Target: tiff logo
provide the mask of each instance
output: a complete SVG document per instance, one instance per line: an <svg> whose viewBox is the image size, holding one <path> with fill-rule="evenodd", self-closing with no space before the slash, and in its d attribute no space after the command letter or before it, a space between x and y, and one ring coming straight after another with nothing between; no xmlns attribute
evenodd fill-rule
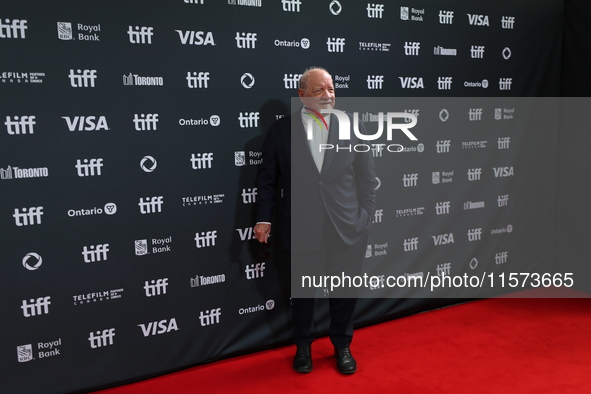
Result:
<svg viewBox="0 0 591 394"><path fill-rule="evenodd" d="M483 46L476 46L472 45L470 51L471 54L471 58L478 58L482 59L484 57L485 47Z"/></svg>
<svg viewBox="0 0 591 394"><path fill-rule="evenodd" d="M505 194L507 195L499 195L497 199L498 205L498 207L504 207L508 206L509 194Z"/></svg>
<svg viewBox="0 0 591 394"><path fill-rule="evenodd" d="M214 153L199 153L197 154L192 154L190 161L191 161L192 169L205 169L212 168L213 154Z"/></svg>
<svg viewBox="0 0 591 394"><path fill-rule="evenodd" d="M404 113L408 113L413 115L418 118L420 109L406 109L405 108ZM410 123L412 122L412 118L407 117L404 119L406 123Z"/></svg>
<svg viewBox="0 0 591 394"><path fill-rule="evenodd" d="M438 140L436 143L436 152L439 153L448 153L450 152L450 148L451 142L450 140Z"/></svg>
<svg viewBox="0 0 591 394"><path fill-rule="evenodd" d="M245 271L246 275L246 279L250 280L253 279L260 278L264 277L265 262L261 262L263 263L259 263L248 265L246 265Z"/></svg>
<svg viewBox="0 0 591 394"><path fill-rule="evenodd" d="M419 54L420 46L420 42L405 42L404 47L405 52L404 50L405 55L410 56L418 56Z"/></svg>
<svg viewBox="0 0 591 394"><path fill-rule="evenodd" d="M509 149L510 141L510 137L499 137L497 142L498 144L498 149Z"/></svg>
<svg viewBox="0 0 591 394"><path fill-rule="evenodd" d="M258 123L259 117L260 116L259 112L246 112L244 113L240 112L238 118L240 127L243 128L247 128L258 127Z"/></svg>
<svg viewBox="0 0 591 394"><path fill-rule="evenodd" d="M451 264L449 261L448 263L440 264L438 264L436 268L437 274L439 276L449 276L451 272Z"/></svg>
<svg viewBox="0 0 591 394"><path fill-rule="evenodd" d="M26 133L33 134L34 132L34 125L37 123L35 122L36 116L23 116L19 117L15 115L12 121L10 116L6 116L6 120L4 124L6 125L7 133L10 135L28 134Z"/></svg>
<svg viewBox="0 0 591 394"><path fill-rule="evenodd" d="M198 248L215 246L215 241L217 237L217 232L215 229L214 231L210 231L198 233L196 233L195 239L196 243L196 247Z"/></svg>
<svg viewBox="0 0 591 394"><path fill-rule="evenodd" d="M159 114L143 114L139 115L134 113L133 123L134 121L134 126L136 131L148 131L157 129L158 118Z"/></svg>
<svg viewBox="0 0 591 394"><path fill-rule="evenodd" d="M281 0L283 9L283 11L288 12L300 12L300 8L301 2L300 0Z"/></svg>
<svg viewBox="0 0 591 394"><path fill-rule="evenodd" d="M367 78L367 85L368 89L382 89L383 82L384 80L384 76L382 75L368 75Z"/></svg>
<svg viewBox="0 0 591 394"><path fill-rule="evenodd" d="M437 202L435 207L437 216L438 215L442 215L449 214L450 212L450 202L448 201L445 202Z"/></svg>
<svg viewBox="0 0 591 394"><path fill-rule="evenodd" d="M483 109L481 108L470 108L469 111L469 120L472 121L481 121L482 119L482 115Z"/></svg>
<svg viewBox="0 0 591 394"><path fill-rule="evenodd" d="M2 23L2 21L0 18L0 38L18 38L25 39L25 31L27 28L26 23L27 25L27 20L23 20L13 19L14 20L5 19L6 24Z"/></svg>
<svg viewBox="0 0 591 394"><path fill-rule="evenodd" d="M84 88L90 87L95 88L95 81L97 77L96 70L86 70L88 69L82 70L78 69L75 73L73 69L70 69L69 77L71 86L75 88L85 87Z"/></svg>
<svg viewBox="0 0 591 394"><path fill-rule="evenodd" d="M26 300L22 300L22 304L21 308L23 312L24 317L30 317L49 313L49 306L51 303L49 295L45 297L40 297L36 299L30 299L28 304Z"/></svg>
<svg viewBox="0 0 591 394"><path fill-rule="evenodd" d="M403 244L403 249L405 252L418 250L418 237L416 237L412 238L404 239Z"/></svg>
<svg viewBox="0 0 591 394"><path fill-rule="evenodd" d="M449 90L451 89L452 81L452 77L438 77L437 83L438 85L438 89L441 90Z"/></svg>
<svg viewBox="0 0 591 394"><path fill-rule="evenodd" d="M331 38L329 37L327 41L327 46L328 52L344 52L345 40L345 38Z"/></svg>
<svg viewBox="0 0 591 394"><path fill-rule="evenodd" d="M474 229L468 229L467 235L468 237L468 241L472 242L481 240L482 230L482 228L476 228Z"/></svg>
<svg viewBox="0 0 591 394"><path fill-rule="evenodd" d="M155 196L153 197L146 197L144 202L144 198L140 198L138 205L140 209L140 213L143 214L160 213L162 208L163 202L163 196Z"/></svg>
<svg viewBox="0 0 591 394"><path fill-rule="evenodd" d="M512 80L512 78L500 78L499 81L499 89L502 90L511 90Z"/></svg>
<svg viewBox="0 0 591 394"><path fill-rule="evenodd" d="M149 281L145 281L145 287L144 285L145 293L146 297L158 296L161 295L166 294L167 287L168 283L168 277L163 279L153 280Z"/></svg>
<svg viewBox="0 0 591 394"><path fill-rule="evenodd" d="M377 209L374 214L374 217L372 221L374 223L381 223L382 221L383 213L383 209Z"/></svg>
<svg viewBox="0 0 591 394"><path fill-rule="evenodd" d="M77 174L79 177L94 176L101 176L101 169L103 166L103 159L101 158L96 159L84 159L83 162L78 158L77 163L75 166L77 170Z"/></svg>
<svg viewBox="0 0 591 394"><path fill-rule="evenodd" d="M245 49L255 49L255 47L257 39L257 33L241 33L237 32L235 38L237 45L238 48Z"/></svg>
<svg viewBox="0 0 591 394"><path fill-rule="evenodd" d="M97 331L96 334L94 332L90 332L90 335L88 339L90 343L90 347L94 349L99 348L105 346L113 345L113 339L115 335L115 328L109 328L111 329L106 329L102 331Z"/></svg>
<svg viewBox="0 0 591 394"><path fill-rule="evenodd" d="M200 311L200 313L199 317L201 326L206 326L219 323L221 314L221 308L215 308L208 311Z"/></svg>
<svg viewBox="0 0 591 394"><path fill-rule="evenodd" d="M90 263L102 261L107 261L107 254L109 251L109 244L100 244L98 245L84 246L82 252L83 258L85 263Z"/></svg>
<svg viewBox="0 0 591 394"><path fill-rule="evenodd" d="M468 169L467 176L468 174L468 181L479 181L481 177L482 169L480 168L475 168L473 169Z"/></svg>
<svg viewBox="0 0 591 394"><path fill-rule="evenodd" d="M412 187L417 186L418 178L418 173L413 173L415 174L404 174L403 179L403 186L406 187Z"/></svg>
<svg viewBox="0 0 591 394"><path fill-rule="evenodd" d="M30 225L41 224L41 217L43 214L43 206L38 207L22 208L22 213L19 213L19 209L17 208L14 209L14 213L12 216L14 217L16 226L26 226Z"/></svg>
<svg viewBox="0 0 591 394"><path fill-rule="evenodd" d="M302 74L284 74L284 79L283 77L284 85L285 89L294 89L298 88L298 84Z"/></svg>
<svg viewBox="0 0 591 394"><path fill-rule="evenodd" d="M495 264L503 264L507 263L508 257L508 252L506 251L498 253L495 254Z"/></svg>
<svg viewBox="0 0 591 394"><path fill-rule="evenodd" d="M451 24L453 23L454 11L452 11L440 10L439 15L439 23L442 24Z"/></svg>
<svg viewBox="0 0 591 394"><path fill-rule="evenodd" d="M209 72L187 72L186 80L189 88L208 88L208 82L210 79Z"/></svg>
<svg viewBox="0 0 591 394"><path fill-rule="evenodd" d="M367 14L368 18L382 18L382 16L384 9L384 4L376 4L368 3L367 8Z"/></svg>
<svg viewBox="0 0 591 394"><path fill-rule="evenodd" d="M503 29L513 29L514 27L515 17L507 16L503 16L501 20L501 24Z"/></svg>
<svg viewBox="0 0 591 394"><path fill-rule="evenodd" d="M247 204L256 203L257 188L250 188L246 189L242 189L243 204Z"/></svg>
<svg viewBox="0 0 591 394"><path fill-rule="evenodd" d="M153 27L146 27L142 26L142 27L135 26L135 28L132 26L128 26L128 34L130 43L135 44L152 44L151 40L153 35Z"/></svg>

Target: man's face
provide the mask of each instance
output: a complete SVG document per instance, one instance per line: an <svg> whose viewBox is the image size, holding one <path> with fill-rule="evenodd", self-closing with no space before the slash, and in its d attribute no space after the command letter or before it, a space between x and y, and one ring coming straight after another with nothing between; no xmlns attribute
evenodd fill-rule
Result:
<svg viewBox="0 0 591 394"><path fill-rule="evenodd" d="M319 112L322 109L333 109L335 102L335 91L331 76L325 70L312 70L309 76L307 86L305 90L299 88L298 93L300 98L305 107L307 107Z"/></svg>

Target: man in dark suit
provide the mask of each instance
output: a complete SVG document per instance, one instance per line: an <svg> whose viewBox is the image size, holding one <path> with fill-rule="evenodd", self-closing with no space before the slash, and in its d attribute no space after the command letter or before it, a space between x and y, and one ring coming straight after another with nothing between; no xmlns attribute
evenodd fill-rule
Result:
<svg viewBox="0 0 591 394"><path fill-rule="evenodd" d="M375 192L376 182L372 152L357 152L349 147L360 141L352 134L351 140L339 141L339 122L335 115L323 116L322 109L331 110L335 104L335 95L332 77L325 69L312 68L305 71L300 80L299 97L303 104L302 109L281 119L271 126L263 145L263 160L257 180L257 208L255 236L260 242L266 243L270 234L277 187L282 184L281 214L283 247L291 264L292 284L292 309L294 328L294 339L297 349L293 364L295 371L306 373L312 371L311 344L314 339L313 313L315 288L304 288L301 282L302 275L356 275L360 272L367 244L369 230L375 210ZM330 293L329 303L331 316L330 339L334 346L338 370L345 374L355 373L357 366L349 348L353 333L353 314L357 300L350 289L337 289ZM365 128L361 122L358 127L364 134ZM353 117L347 114L352 126Z"/></svg>

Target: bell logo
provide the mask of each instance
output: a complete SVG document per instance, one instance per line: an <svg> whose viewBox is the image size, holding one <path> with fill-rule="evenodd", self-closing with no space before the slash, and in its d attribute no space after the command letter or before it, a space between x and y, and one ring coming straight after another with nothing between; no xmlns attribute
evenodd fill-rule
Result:
<svg viewBox="0 0 591 394"><path fill-rule="evenodd" d="M139 324L138 327L140 327L144 336L145 337L163 334L168 333L172 331L178 331L179 329L175 318L168 320L164 320L151 322L147 324Z"/></svg>

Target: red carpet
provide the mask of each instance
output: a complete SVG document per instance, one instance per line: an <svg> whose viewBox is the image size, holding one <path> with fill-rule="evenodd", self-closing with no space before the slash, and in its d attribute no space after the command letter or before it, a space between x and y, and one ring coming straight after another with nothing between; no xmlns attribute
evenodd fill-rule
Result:
<svg viewBox="0 0 591 394"><path fill-rule="evenodd" d="M356 330L352 351L358 363L358 372L346 377L336 372L331 345L326 337L315 341L312 348L314 369L310 374L302 375L291 370L291 363L295 348L290 346L234 358L128 385L96 392L100 394L205 393L258 393L277 392L284 394L295 392L354 393L591 393L591 299L522 299L491 299L466 303L420 314Z"/></svg>

